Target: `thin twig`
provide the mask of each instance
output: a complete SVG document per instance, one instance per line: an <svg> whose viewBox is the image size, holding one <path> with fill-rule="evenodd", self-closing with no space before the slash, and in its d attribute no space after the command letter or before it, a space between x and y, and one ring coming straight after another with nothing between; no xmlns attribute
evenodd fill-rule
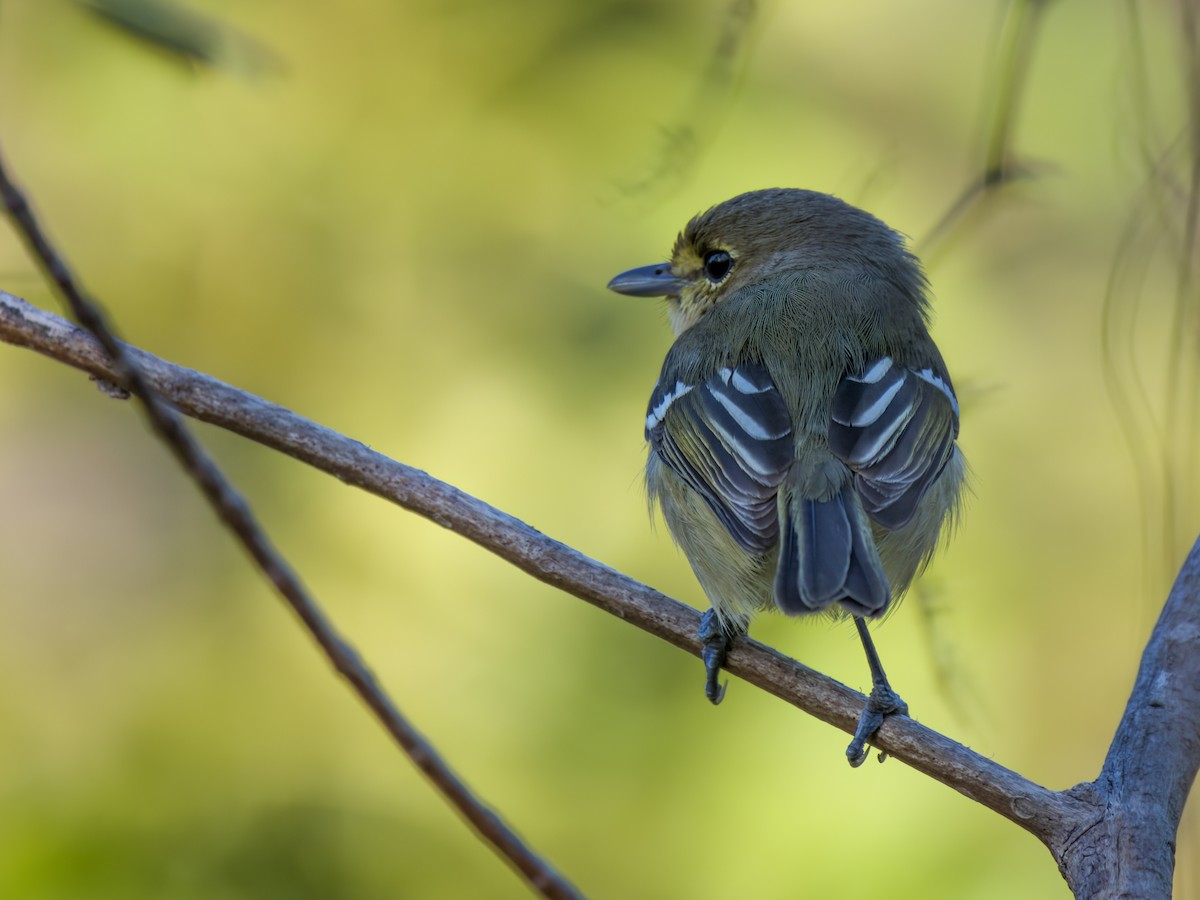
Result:
<svg viewBox="0 0 1200 900"><path fill-rule="evenodd" d="M733 106L742 74L749 60L761 14L758 0L727 0L715 44L692 90L687 106L670 122L659 125L661 143L649 172L623 181L616 186L622 194L646 204L657 204L683 184L699 162Z"/></svg>
<svg viewBox="0 0 1200 900"><path fill-rule="evenodd" d="M257 522L246 503L183 424L178 413L161 400L151 378L144 373L137 358L115 336L98 305L85 292L40 225L27 199L12 181L0 157L0 200L35 260L56 285L75 316L97 340L112 361L106 378L139 398L152 427L167 445L216 511L313 636L339 674L347 680L421 772L481 836L545 898L574 898L581 894L539 856L481 800L477 798L389 698L353 648L340 635Z"/></svg>
<svg viewBox="0 0 1200 900"><path fill-rule="evenodd" d="M995 81L997 92L993 105L994 113L985 140L983 170L967 184L927 235L919 244L919 255L927 260L936 252L936 248L967 213L987 196L1007 184L1036 177L1046 166L1018 160L1012 152L1012 141L1028 72L1030 68L1034 43L1048 0L1015 0L1009 7L1009 20Z"/></svg>

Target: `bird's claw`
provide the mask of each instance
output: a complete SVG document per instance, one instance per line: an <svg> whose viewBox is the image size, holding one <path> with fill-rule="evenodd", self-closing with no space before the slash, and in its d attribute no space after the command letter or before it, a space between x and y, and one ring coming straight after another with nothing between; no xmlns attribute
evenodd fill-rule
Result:
<svg viewBox="0 0 1200 900"><path fill-rule="evenodd" d="M705 695L713 705L719 704L725 695L726 685L719 682L720 669L724 664L730 644L730 638L713 609L709 609L702 616L698 632L702 645L701 657L706 669Z"/></svg>
<svg viewBox="0 0 1200 900"><path fill-rule="evenodd" d="M707 698L714 706L721 703L725 695L727 683L718 683L719 667L714 667L708 670L706 680L705 693Z"/></svg>
<svg viewBox="0 0 1200 900"><path fill-rule="evenodd" d="M868 757L868 744L887 716L897 714L908 715L908 707L901 697L885 681L874 685L866 701L853 738L846 751L847 760L852 767L859 767ZM879 755L879 761L883 762L888 754L881 751Z"/></svg>

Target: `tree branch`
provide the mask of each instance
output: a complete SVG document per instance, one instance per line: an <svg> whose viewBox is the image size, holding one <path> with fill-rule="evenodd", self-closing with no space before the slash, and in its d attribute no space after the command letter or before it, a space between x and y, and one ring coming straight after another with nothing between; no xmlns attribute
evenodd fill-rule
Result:
<svg viewBox="0 0 1200 900"><path fill-rule="evenodd" d="M1077 896L1170 897L1175 854L1175 837L1188 795L1200 765L1200 539L1182 567L1145 650L1133 690L1095 787L1104 799L1107 814L1083 841L1066 844L1062 871Z"/></svg>
<svg viewBox="0 0 1200 900"><path fill-rule="evenodd" d="M698 612L544 535L519 520L417 469L404 465L330 429L202 373L174 365L131 347L129 351L155 389L185 414L226 429L277 450L427 518L475 542L533 576L593 604L695 655L699 654ZM1048 790L906 717L889 717L873 741L881 750L1009 818L1050 844L1053 835L1071 835L1097 818L1093 804L1075 796ZM732 673L847 733L852 734L865 698L861 694L751 639L738 639L729 655L727 668ZM106 380L117 375L103 350L85 331L0 291L0 339L29 348Z"/></svg>
<svg viewBox="0 0 1200 900"><path fill-rule="evenodd" d="M889 717L873 741L882 750L1016 823L1045 842L1077 896L1095 896L1114 884L1136 884L1132 896L1169 898L1175 833L1200 757L1200 544L1196 542L1147 646L1136 685L1099 780L1059 792L1044 788L907 717ZM453 530L525 571L697 656L698 612L542 534L517 519L445 483L288 410L208 376L127 347L152 387L182 412L268 446ZM751 639L737 639L726 664L730 672L841 730L852 733L864 696ZM118 374L104 351L86 331L0 291L0 340L23 346L108 381Z"/></svg>

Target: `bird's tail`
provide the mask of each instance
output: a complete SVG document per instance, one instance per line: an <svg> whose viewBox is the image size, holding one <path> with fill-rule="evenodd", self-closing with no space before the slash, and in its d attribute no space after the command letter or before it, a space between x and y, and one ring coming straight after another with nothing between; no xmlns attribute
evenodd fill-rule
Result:
<svg viewBox="0 0 1200 900"><path fill-rule="evenodd" d="M892 595L874 541L869 521L855 492L852 481L848 479L836 494L824 501L795 496L787 500L774 587L775 602L788 615L802 615L822 611L836 602L853 615L875 618L885 613Z"/></svg>

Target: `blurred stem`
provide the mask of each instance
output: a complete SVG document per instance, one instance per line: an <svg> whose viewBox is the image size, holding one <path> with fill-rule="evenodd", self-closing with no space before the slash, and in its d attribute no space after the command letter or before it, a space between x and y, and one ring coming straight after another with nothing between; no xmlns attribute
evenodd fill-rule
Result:
<svg viewBox="0 0 1200 900"><path fill-rule="evenodd" d="M718 26L717 39L702 71L697 79L685 108L670 124L661 124L662 145L648 173L628 181L620 186L625 195L639 198L646 204L657 204L684 184L719 131L738 94L742 77L749 62L761 15L760 4L764 0L726 0Z"/></svg>
<svg viewBox="0 0 1200 900"><path fill-rule="evenodd" d="M1197 419L1196 403L1200 343L1197 332L1195 266L1197 250L1197 223L1200 216L1200 47L1198 42L1196 9L1191 2L1179 3L1187 109L1189 164L1183 231L1168 358L1166 464L1170 479L1164 498L1164 521L1167 537L1166 548L1174 560L1182 550L1180 496L1190 499L1195 481L1195 434Z"/></svg>
<svg viewBox="0 0 1200 900"><path fill-rule="evenodd" d="M60 252L54 247L22 191L16 186L0 156L0 202L37 263L66 300L73 314L87 329L110 362L105 379L138 398L151 425L207 499L221 522L230 530L315 639L337 672L350 684L415 765L482 838L544 897L562 899L580 897L577 891L518 837L452 770L435 749L402 714L355 651L338 632L256 520L250 508L183 424L182 417L162 396L145 371L138 354L117 339L98 304L86 295Z"/></svg>
<svg viewBox="0 0 1200 900"><path fill-rule="evenodd" d="M1163 427L1157 420L1149 393L1141 377L1135 346L1140 286L1162 235L1152 223L1160 191L1158 183L1166 158L1156 161L1140 195L1136 198L1116 246L1102 303L1101 322L1102 375L1120 428L1130 452L1137 485L1141 552L1148 596L1158 595L1163 588L1163 561L1175 562L1163 511L1170 484Z"/></svg>
<svg viewBox="0 0 1200 900"><path fill-rule="evenodd" d="M1036 30L1041 21L1041 15L1049 0L1016 0L1010 6L1010 13L998 79L998 93L995 103L995 111L985 159L984 184L1002 183L1009 162L1010 148L1020 100L1030 66Z"/></svg>
<svg viewBox="0 0 1200 900"><path fill-rule="evenodd" d="M929 259L937 252L938 244L948 238L955 227L986 196L1010 182L1034 176L1033 167L1019 163L1012 152L1013 136L1032 58L1032 52L1044 9L1051 0L1015 0L1010 5L1001 42L1000 59L995 78L996 94L991 106L993 111L985 143L983 171L968 183L919 245L919 256Z"/></svg>

